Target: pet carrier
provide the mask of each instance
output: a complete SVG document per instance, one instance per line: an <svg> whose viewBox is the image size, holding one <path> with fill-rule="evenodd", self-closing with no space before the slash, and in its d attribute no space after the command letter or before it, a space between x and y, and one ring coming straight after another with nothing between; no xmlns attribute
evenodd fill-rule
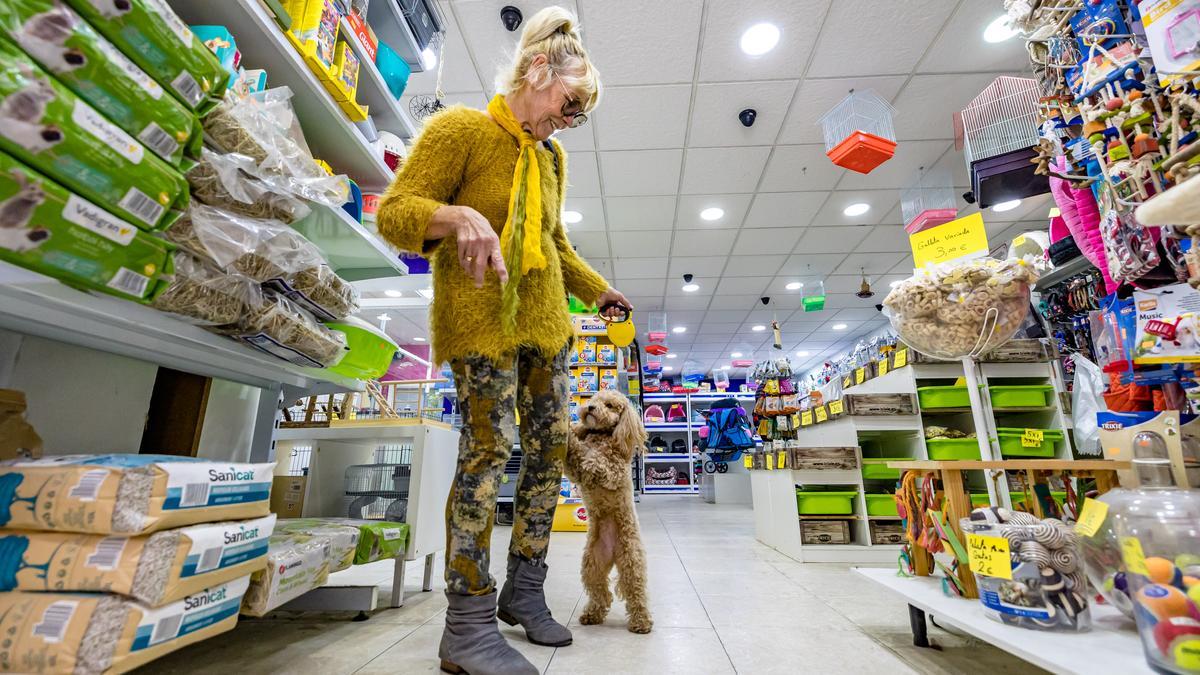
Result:
<svg viewBox="0 0 1200 675"><path fill-rule="evenodd" d="M924 172L913 185L901 193L902 215L906 233L913 234L952 221L958 216L952 179L946 171Z"/></svg>
<svg viewBox="0 0 1200 675"><path fill-rule="evenodd" d="M647 407L644 413L644 423L649 424L661 424L666 421L666 417L661 407L657 405L652 405Z"/></svg>
<svg viewBox="0 0 1200 675"><path fill-rule="evenodd" d="M755 447L755 442L751 433L749 421L746 412L735 398L725 398L713 403L706 415L705 432L700 435L700 451L709 455L703 466L708 473L718 472L725 473L728 469L727 463L739 459L742 453Z"/></svg>
<svg viewBox="0 0 1200 675"><path fill-rule="evenodd" d="M358 519L386 520L392 522L406 522L408 494L411 471L411 464L381 464L349 465L345 472L345 496L349 518Z"/></svg>
<svg viewBox="0 0 1200 675"><path fill-rule="evenodd" d="M850 90L849 94L818 121L822 127L828 156L834 164L866 175L893 156L896 146L893 118L895 111L888 101L869 90L860 91Z"/></svg>
<svg viewBox="0 0 1200 675"><path fill-rule="evenodd" d="M973 190L979 207L983 209L997 203L1042 194L1049 191L1048 178L1036 174L1036 165L1032 162L1038 155L1036 147L1039 141L1039 102L1042 94L1035 79L1001 76L982 91L961 113L965 158L971 174Z"/></svg>

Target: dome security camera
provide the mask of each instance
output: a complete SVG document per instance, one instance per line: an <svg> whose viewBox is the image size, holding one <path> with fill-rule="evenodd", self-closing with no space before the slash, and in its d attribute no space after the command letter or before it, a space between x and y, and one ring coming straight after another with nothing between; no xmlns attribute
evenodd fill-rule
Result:
<svg viewBox="0 0 1200 675"><path fill-rule="evenodd" d="M768 305L770 301L770 297L768 296L764 296L760 298L760 300L763 305Z"/></svg>
<svg viewBox="0 0 1200 675"><path fill-rule="evenodd" d="M509 5L504 7L500 11L500 16L504 26L509 32L514 32L521 26L523 19L523 13L516 7Z"/></svg>
<svg viewBox="0 0 1200 675"><path fill-rule="evenodd" d="M975 195L973 191L970 191L963 193L962 198L967 204L976 204L976 199Z"/></svg>
<svg viewBox="0 0 1200 675"><path fill-rule="evenodd" d="M688 273L683 275L683 279L685 283L691 283L693 279L694 278L692 274Z"/></svg>
<svg viewBox="0 0 1200 675"><path fill-rule="evenodd" d="M743 126L750 128L755 122L757 114L756 109L748 108L741 111L738 115L738 117Z"/></svg>

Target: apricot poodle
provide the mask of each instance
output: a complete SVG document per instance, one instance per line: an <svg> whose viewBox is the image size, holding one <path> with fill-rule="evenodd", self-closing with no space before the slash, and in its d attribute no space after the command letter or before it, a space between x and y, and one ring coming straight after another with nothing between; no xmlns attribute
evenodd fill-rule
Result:
<svg viewBox="0 0 1200 675"><path fill-rule="evenodd" d="M603 390L595 394L580 410L580 422L574 425L569 439L566 467L567 476L581 488L588 515L589 527L580 576L589 600L580 617L580 623L586 625L603 623L612 604L613 596L609 587L609 574L615 564L618 575L616 594L625 602L628 619L628 630L635 633L649 633L653 625L647 602L647 562L634 505L631 465L634 455L644 447L647 436L638 413L625 396L615 390Z"/></svg>

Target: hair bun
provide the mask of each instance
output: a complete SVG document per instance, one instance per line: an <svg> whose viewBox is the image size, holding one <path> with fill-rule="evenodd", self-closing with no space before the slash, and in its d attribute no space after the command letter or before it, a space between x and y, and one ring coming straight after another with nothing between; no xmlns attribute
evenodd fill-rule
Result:
<svg viewBox="0 0 1200 675"><path fill-rule="evenodd" d="M543 8L528 19L522 32L520 42L521 51L530 46L541 42L556 34L562 34L578 40L579 36L576 18L572 13L563 7L553 5Z"/></svg>

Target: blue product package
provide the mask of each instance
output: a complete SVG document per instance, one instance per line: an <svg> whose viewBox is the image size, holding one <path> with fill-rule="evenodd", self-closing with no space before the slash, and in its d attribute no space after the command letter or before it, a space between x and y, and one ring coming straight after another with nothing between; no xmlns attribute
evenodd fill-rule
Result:
<svg viewBox="0 0 1200 675"><path fill-rule="evenodd" d="M386 43L379 41L375 62L391 94L397 99L402 96L406 88L411 72L410 66L401 58Z"/></svg>

